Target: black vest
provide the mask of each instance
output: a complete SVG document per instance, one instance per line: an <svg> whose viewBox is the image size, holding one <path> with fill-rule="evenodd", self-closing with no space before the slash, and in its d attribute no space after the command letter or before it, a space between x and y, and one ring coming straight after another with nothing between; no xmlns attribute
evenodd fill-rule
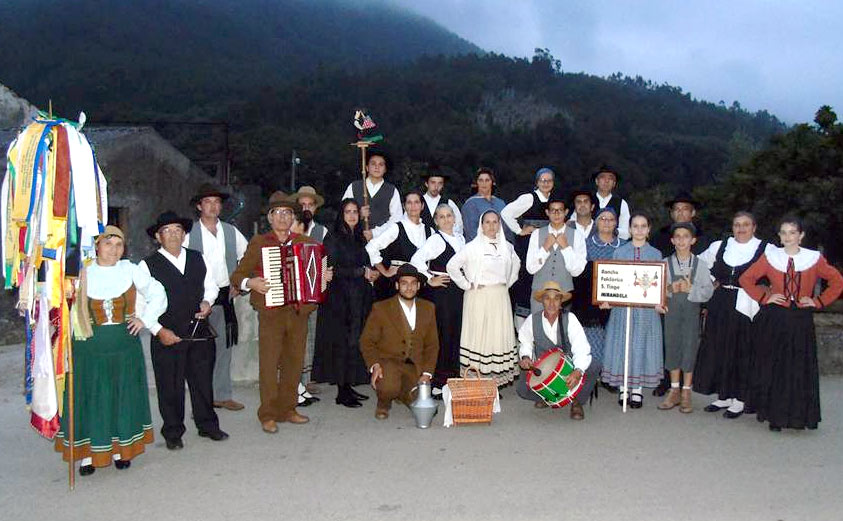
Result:
<svg viewBox="0 0 843 521"><path fill-rule="evenodd" d="M183 275L170 261L157 251L145 259L151 275L163 285L167 295L168 305L167 309L158 320L161 325L173 331L179 336L185 338L190 336L189 324L198 311L204 295L204 280L206 272L206 267L201 253L190 249L185 249L186 255L185 271Z"/></svg>
<svg viewBox="0 0 843 521"><path fill-rule="evenodd" d="M765 250L767 242L762 240L759 245L751 260L744 264L737 266L731 266L726 263L723 258L728 240L724 238L718 250L714 264L711 270L711 275L722 285L739 286L738 278L755 262L756 262Z"/></svg>
<svg viewBox="0 0 843 521"><path fill-rule="evenodd" d="M534 190L531 194L533 198L532 206L519 217L519 223L522 227L527 224L539 227L547 225L549 221L546 211L548 206L548 202L542 202Z"/></svg>
<svg viewBox="0 0 843 521"><path fill-rule="evenodd" d="M429 269L433 271L441 272L443 273L447 271L446 268L447 263L456 253L454 249L451 245L440 232L437 232L442 238L445 244L445 249L439 256L429 261Z"/></svg>
<svg viewBox="0 0 843 521"><path fill-rule="evenodd" d="M369 201L370 210L369 225L372 227L380 226L389 221L390 215L389 206L396 189L391 183L384 181L383 184L373 197L370 194ZM362 207L364 203L363 197L364 191L364 185L362 180L358 180L351 183L352 193L354 200Z"/></svg>
<svg viewBox="0 0 843 521"><path fill-rule="evenodd" d="M397 223L399 231L398 237L382 251L383 266L391 267L391 261L398 261L409 262L413 255L417 251L417 247L409 238L402 222ZM430 237L431 233L431 228L425 225L425 237Z"/></svg>
<svg viewBox="0 0 843 521"><path fill-rule="evenodd" d="M593 218L597 218L596 217L600 209L607 207L612 207L615 211L619 223L620 218L622 198L612 194L609 200L606 205L602 207L596 204L593 213Z"/></svg>
<svg viewBox="0 0 843 521"><path fill-rule="evenodd" d="M560 347L567 357L572 358L572 348L567 334L568 318L568 312L562 309L558 318L557 335L557 339L551 339L545 334L542 323L543 310L532 314L528 319L533 321L534 353L535 360L540 357L553 347Z"/></svg>
<svg viewBox="0 0 843 521"><path fill-rule="evenodd" d="M436 227L433 215L436 209L437 208L430 208L429 204L426 198L422 197L423 208L421 214L421 219L424 224L432 229ZM440 192L440 199L436 206L443 204L447 204L451 201L446 198L447 197Z"/></svg>

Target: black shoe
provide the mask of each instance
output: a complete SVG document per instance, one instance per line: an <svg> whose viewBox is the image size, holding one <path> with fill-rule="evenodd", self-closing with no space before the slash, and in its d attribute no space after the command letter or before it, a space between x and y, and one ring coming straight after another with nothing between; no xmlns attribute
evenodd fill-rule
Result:
<svg viewBox="0 0 843 521"><path fill-rule="evenodd" d="M727 406L723 406L723 407L715 405L713 403L708 405L703 409L706 412L717 412L721 410L726 409L729 407Z"/></svg>
<svg viewBox="0 0 843 521"><path fill-rule="evenodd" d="M669 379L668 381L662 380L660 384L652 390L652 395L660 397L666 393L670 386Z"/></svg>
<svg viewBox="0 0 843 521"><path fill-rule="evenodd" d="M303 402L298 402L297 407L307 407L318 401L318 399L312 398L304 398Z"/></svg>
<svg viewBox="0 0 843 521"><path fill-rule="evenodd" d="M619 392L618 395L618 404L619 406L623 406L623 392ZM628 402L629 404L629 399Z"/></svg>
<svg viewBox="0 0 843 521"><path fill-rule="evenodd" d="M773 426L775 425L770 424L769 426L769 430L772 432L781 432L781 427Z"/></svg>
<svg viewBox="0 0 843 521"><path fill-rule="evenodd" d="M731 419L735 419L743 415L744 411L743 410L739 412L734 412L727 410L726 410L723 415L724 418Z"/></svg>
<svg viewBox="0 0 843 521"><path fill-rule="evenodd" d="M209 438L214 441L222 441L228 439L229 435L223 431L219 429L213 431L199 431L198 436Z"/></svg>
<svg viewBox="0 0 843 521"><path fill-rule="evenodd" d="M82 465L79 469L79 474L82 476L88 476L94 473L96 468L92 465Z"/></svg>
<svg viewBox="0 0 843 521"><path fill-rule="evenodd" d="M628 404L630 408L639 409L643 407L643 397L644 396L639 393L633 393L632 392L631 397L637 397L640 399L636 400L630 399Z"/></svg>
<svg viewBox="0 0 843 521"><path fill-rule="evenodd" d="M335 399L336 404L351 408L358 408L363 406L353 395L349 394L339 396Z"/></svg>
<svg viewBox="0 0 843 521"><path fill-rule="evenodd" d="M360 401L364 401L369 399L369 396L363 394L358 392L352 387L350 387L349 390L351 394L356 400Z"/></svg>
<svg viewBox="0 0 843 521"><path fill-rule="evenodd" d="M751 406L745 406L744 409L744 414L749 414L751 415L756 414L756 408Z"/></svg>
<svg viewBox="0 0 843 521"><path fill-rule="evenodd" d="M175 439L166 439L166 445L167 449L172 450L181 450L184 446L182 440L179 438Z"/></svg>
<svg viewBox="0 0 843 521"><path fill-rule="evenodd" d="M124 460L120 459L122 460L115 460L115 467L119 470L123 470L128 468L132 465L130 460Z"/></svg>

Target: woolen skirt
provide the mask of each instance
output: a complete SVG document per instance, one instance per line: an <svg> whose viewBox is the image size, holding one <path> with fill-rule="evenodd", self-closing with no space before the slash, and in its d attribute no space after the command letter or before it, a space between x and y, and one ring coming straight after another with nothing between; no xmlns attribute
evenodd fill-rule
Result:
<svg viewBox="0 0 843 521"><path fill-rule="evenodd" d="M777 305L765 305L755 319L757 331L754 341L756 363L753 369L752 388L749 403L756 408L758 420L780 428L815 429L821 420L817 354L815 331L811 309L787 308Z"/></svg>
<svg viewBox="0 0 843 521"><path fill-rule="evenodd" d="M516 340L514 331L512 310L508 291L505 285L501 284L466 291L464 295L462 325L460 340L460 365L464 368L468 366L477 366L482 376L495 378L499 386L512 382L516 373L517 357Z"/></svg>
<svg viewBox="0 0 843 521"><path fill-rule="evenodd" d="M736 398L743 401L748 399L753 360L753 333L757 330L749 318L735 309L737 290L718 287L707 305L707 315L705 328L698 352L694 369L693 391L703 394L717 393L720 399Z"/></svg>
<svg viewBox="0 0 843 521"><path fill-rule="evenodd" d="M153 442L153 433L143 352L139 338L128 333L125 324L94 326L92 337L83 341L73 340L74 386L74 459L92 457L94 467L108 466L116 454L123 460L129 460L144 452L144 445ZM55 449L63 454L65 460L69 460L69 393L65 391L61 429L55 439Z"/></svg>

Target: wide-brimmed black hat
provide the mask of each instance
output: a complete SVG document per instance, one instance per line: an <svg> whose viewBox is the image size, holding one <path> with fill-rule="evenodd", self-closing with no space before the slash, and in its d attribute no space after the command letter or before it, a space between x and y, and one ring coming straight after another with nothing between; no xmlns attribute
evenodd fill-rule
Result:
<svg viewBox="0 0 843 521"><path fill-rule="evenodd" d="M672 208L675 203L682 202L690 204L696 209L701 209L701 204L691 196L691 194L686 191L680 191L675 195L673 199L665 202L665 206L670 209Z"/></svg>
<svg viewBox="0 0 843 521"><path fill-rule="evenodd" d="M223 201L229 198L230 194L224 191L219 187L211 183L205 183L200 186L196 195L191 198L190 203L192 205L199 203L204 197L218 197Z"/></svg>
<svg viewBox="0 0 843 521"><path fill-rule="evenodd" d="M427 280L425 276L418 271L416 267L409 263L407 263L400 266L397 271L395 281L399 280L401 277L410 276L417 278L419 281L420 285L424 285Z"/></svg>
<svg viewBox="0 0 843 521"><path fill-rule="evenodd" d="M616 181L616 184L620 184L621 178L616 169L608 165L603 164L592 174L592 182L596 181L596 179L601 173L606 172L612 173L615 177Z"/></svg>
<svg viewBox="0 0 843 521"><path fill-rule="evenodd" d="M595 207L599 206L599 202L594 191L587 189L574 189L570 194L569 207L573 209L575 205L574 204L576 197L581 195L585 195L589 197L592 203Z"/></svg>
<svg viewBox="0 0 843 521"><path fill-rule="evenodd" d="M450 173L444 169L437 165L431 163L426 166L420 176L421 179L425 180L425 181L431 177L441 177L446 181L450 179Z"/></svg>
<svg viewBox="0 0 843 521"><path fill-rule="evenodd" d="M180 224L186 233L189 233L192 227L193 221L190 219L179 217L175 212L168 210L159 215L155 224L146 229L147 233L151 238L155 238L156 233L163 227L170 224Z"/></svg>
<svg viewBox="0 0 843 521"><path fill-rule="evenodd" d="M563 203L568 209L568 202L561 191L555 189L549 193L547 203L548 207L551 203Z"/></svg>

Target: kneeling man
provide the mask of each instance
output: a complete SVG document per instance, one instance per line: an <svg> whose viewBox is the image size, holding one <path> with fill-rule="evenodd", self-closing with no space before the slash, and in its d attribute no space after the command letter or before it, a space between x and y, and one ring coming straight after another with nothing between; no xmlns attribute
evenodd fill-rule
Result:
<svg viewBox="0 0 843 521"><path fill-rule="evenodd" d="M360 349L371 374L371 385L377 394L378 400L375 417L381 420L386 419L393 400L397 399L408 406L410 402L410 391L418 383L429 383L435 368L439 347L434 305L426 300L417 298L418 291L427 278L409 263L398 268L396 287L398 294L390 298L374 304L360 338Z"/></svg>
<svg viewBox="0 0 843 521"><path fill-rule="evenodd" d="M570 403L570 418L580 421L585 417L581 403L590 395L600 370L592 361L589 344L581 325L575 316L566 310L562 310L562 304L571 299L571 293L563 291L560 285L554 281L546 281L541 288L534 292L533 298L543 304L544 309L530 315L520 327L518 335L521 358L519 364L523 370L528 371L533 367L534 361L554 347L560 347L576 369L565 378L569 388L575 387L584 375L585 381L579 395ZM534 401L537 408L547 407L541 398L526 385L526 373L522 373L516 388L518 395L525 399Z"/></svg>

